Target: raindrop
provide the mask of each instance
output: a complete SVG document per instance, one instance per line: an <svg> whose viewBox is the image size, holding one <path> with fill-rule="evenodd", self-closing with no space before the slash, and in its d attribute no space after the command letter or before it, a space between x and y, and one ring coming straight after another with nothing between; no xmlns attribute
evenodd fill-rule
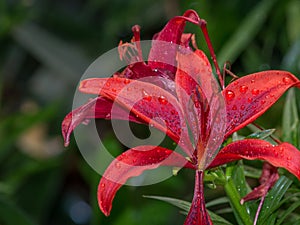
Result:
<svg viewBox="0 0 300 225"><path fill-rule="evenodd" d="M103 189L105 187L105 183L102 183L101 186Z"/></svg>
<svg viewBox="0 0 300 225"><path fill-rule="evenodd" d="M248 88L247 86L243 85L241 86L240 87L240 92L244 94L247 92Z"/></svg>
<svg viewBox="0 0 300 225"><path fill-rule="evenodd" d="M115 92L118 90L116 88L112 88L112 91Z"/></svg>
<svg viewBox="0 0 300 225"><path fill-rule="evenodd" d="M253 90L251 91L253 95L258 95L259 94L259 90L254 88L255 89L251 89Z"/></svg>
<svg viewBox="0 0 300 225"><path fill-rule="evenodd" d="M248 100L249 103L252 102L252 98L249 97Z"/></svg>
<svg viewBox="0 0 300 225"><path fill-rule="evenodd" d="M288 77L284 77L283 80L283 81L285 84L289 84L291 81L292 80Z"/></svg>
<svg viewBox="0 0 300 225"><path fill-rule="evenodd" d="M116 168L120 169L121 167L120 163L118 162L115 164Z"/></svg>
<svg viewBox="0 0 300 225"><path fill-rule="evenodd" d="M232 108L232 110L237 110L237 106L235 104Z"/></svg>
<svg viewBox="0 0 300 225"><path fill-rule="evenodd" d="M242 110L244 110L245 109L245 105L241 105L240 108Z"/></svg>
<svg viewBox="0 0 300 225"><path fill-rule="evenodd" d="M129 84L130 83L130 79L125 78L124 80L124 84Z"/></svg>
<svg viewBox="0 0 300 225"><path fill-rule="evenodd" d="M167 100L164 96L160 96L158 99L158 100L161 104L165 105L169 102Z"/></svg>
<svg viewBox="0 0 300 225"><path fill-rule="evenodd" d="M104 84L108 87L110 87L110 85L111 85L109 81L108 81Z"/></svg>
<svg viewBox="0 0 300 225"><path fill-rule="evenodd" d="M256 81L253 79L252 78L251 83L254 83Z"/></svg>
<svg viewBox="0 0 300 225"><path fill-rule="evenodd" d="M229 100L233 100L235 96L235 93L233 91L229 90L227 90L225 94L226 99Z"/></svg>
<svg viewBox="0 0 300 225"><path fill-rule="evenodd" d="M152 100L152 96L150 96L143 88L142 92L143 98L144 99L147 101L151 101Z"/></svg>
<svg viewBox="0 0 300 225"><path fill-rule="evenodd" d="M261 104L265 104L266 102L266 100L261 100Z"/></svg>

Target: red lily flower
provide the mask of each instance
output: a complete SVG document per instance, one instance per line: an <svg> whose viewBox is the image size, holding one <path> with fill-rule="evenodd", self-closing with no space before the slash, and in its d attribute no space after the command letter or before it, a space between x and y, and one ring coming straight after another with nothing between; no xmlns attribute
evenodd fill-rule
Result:
<svg viewBox="0 0 300 225"><path fill-rule="evenodd" d="M98 192L99 207L107 217L111 212L113 198L118 190L129 178L140 175L143 171L156 168L160 166L170 166L190 168L196 170L194 195L191 207L184 225L199 224L213 224L206 210L203 189L203 170L241 159L253 160L258 159L266 161L275 167L283 167L293 174L300 180L300 151L287 142L274 146L266 141L254 139L247 139L234 142L219 150L221 143L234 132L244 127L255 120L274 104L287 89L294 86L300 87L300 81L290 73L285 71L267 71L251 74L238 79L219 92L212 78L213 74L209 61L203 52L198 49L193 50L189 45L193 35L183 33L185 22L188 21L201 27L206 37L205 21L201 20L195 11L187 10L184 15L172 18L161 32L157 34L152 46L147 63L141 61L141 49L139 45L139 27L133 27L134 37L131 44L120 44L120 57L131 63L123 72L111 78L95 78L82 81L79 88L80 92L99 95L98 97L68 114L61 125L66 145L68 144L70 134L77 125L89 118L121 119L141 123L150 124L163 131L183 149L188 158L174 151L157 146L139 146L128 150L119 156L110 164L99 183ZM256 189L252 195L248 196L245 200L264 196L267 192ZM170 47L166 45L159 45L157 41L161 41L178 44L182 48ZM214 61L219 81L223 88L224 83L215 59ZM135 48L137 55L133 56L128 53L128 48ZM114 103L118 106L115 114L110 114ZM145 77L155 77L150 80L136 80ZM213 52L210 42L208 42L209 50ZM193 135L190 139L189 129Z"/></svg>

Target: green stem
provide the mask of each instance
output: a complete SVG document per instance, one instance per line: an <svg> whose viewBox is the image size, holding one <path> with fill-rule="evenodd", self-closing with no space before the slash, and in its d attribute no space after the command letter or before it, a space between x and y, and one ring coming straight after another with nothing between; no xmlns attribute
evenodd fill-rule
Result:
<svg viewBox="0 0 300 225"><path fill-rule="evenodd" d="M228 165L226 169L226 175L227 181L224 187L226 193L230 201L230 204L232 208L234 208L235 213L236 211L236 216L240 218L237 218L245 225L251 225L254 223L253 222L250 217L246 210L245 206L241 205L240 202L241 198L239 193L233 181L232 176L233 167L235 167L231 165Z"/></svg>

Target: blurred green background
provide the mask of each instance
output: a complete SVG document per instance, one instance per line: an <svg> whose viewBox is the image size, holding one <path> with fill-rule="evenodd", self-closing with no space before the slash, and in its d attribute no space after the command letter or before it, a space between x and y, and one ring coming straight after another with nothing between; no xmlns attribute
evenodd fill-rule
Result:
<svg viewBox="0 0 300 225"><path fill-rule="evenodd" d="M131 26L135 24L142 25L142 39L147 40L160 30L171 17L182 14L187 8L195 9L208 23L208 29L221 66L228 59L232 65L232 72L240 76L257 71L271 69L285 69L299 76L300 72L300 0L233 0L229 1L217 0L126 0L0 0L0 173L0 225L31 224L55 225L76 224L112 224L117 225L152 224L183 224L184 216L180 214L178 209L165 203L141 197L145 195L160 195L191 200L193 187L193 174L189 171L181 171L178 176L155 185L144 187L123 187L118 193L114 202L111 216L106 219L97 207L96 190L100 176L87 165L80 154L72 137L70 147L64 149L60 129L60 124L64 117L71 109L73 96L78 82L84 71L94 59L117 45L120 40L129 41L131 37ZM283 99L259 121L264 127L277 128L280 136ZM107 147L117 154L125 149L117 142L107 121L101 134ZM194 25L188 25L186 30L197 34L198 46L208 52L201 33Z"/></svg>

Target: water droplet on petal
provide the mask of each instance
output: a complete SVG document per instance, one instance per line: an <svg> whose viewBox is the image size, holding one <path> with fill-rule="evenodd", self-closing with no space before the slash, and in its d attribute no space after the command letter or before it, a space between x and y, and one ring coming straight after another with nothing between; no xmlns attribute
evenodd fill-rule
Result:
<svg viewBox="0 0 300 225"><path fill-rule="evenodd" d="M125 78L124 80L124 84L129 84L130 83L130 79Z"/></svg>
<svg viewBox="0 0 300 225"><path fill-rule="evenodd" d="M99 185L103 188L105 187L105 183L101 183L103 184Z"/></svg>
<svg viewBox="0 0 300 225"><path fill-rule="evenodd" d="M120 169L121 167L120 163L118 162L115 164L116 168Z"/></svg>
<svg viewBox="0 0 300 225"><path fill-rule="evenodd" d="M104 84L108 87L112 86L110 85L112 84L108 81Z"/></svg>
<svg viewBox="0 0 300 225"><path fill-rule="evenodd" d="M240 108L242 110L244 110L245 109L245 105L241 105Z"/></svg>
<svg viewBox="0 0 300 225"><path fill-rule="evenodd" d="M112 88L112 91L115 92L118 90L116 88Z"/></svg>
<svg viewBox="0 0 300 225"><path fill-rule="evenodd" d="M241 86L240 87L240 92L244 94L247 92L248 88L247 86L243 85Z"/></svg>
<svg viewBox="0 0 300 225"><path fill-rule="evenodd" d="M283 80L284 83L287 84L291 83L291 79L288 77L284 77Z"/></svg>
<svg viewBox="0 0 300 225"><path fill-rule="evenodd" d="M227 100L233 100L235 96L235 93L233 91L229 90L228 89L225 93L225 96Z"/></svg>
<svg viewBox="0 0 300 225"><path fill-rule="evenodd" d="M158 100L161 104L165 105L169 102L167 100L164 96L160 96L158 99Z"/></svg>
<svg viewBox="0 0 300 225"><path fill-rule="evenodd" d="M261 100L261 104L265 104L266 102L266 100Z"/></svg>
<svg viewBox="0 0 300 225"><path fill-rule="evenodd" d="M249 103L252 102L252 98L249 97L248 100Z"/></svg>
<svg viewBox="0 0 300 225"><path fill-rule="evenodd" d="M255 89L251 89L253 90L251 91L253 95L258 95L259 94L259 90L254 88Z"/></svg>
<svg viewBox="0 0 300 225"><path fill-rule="evenodd" d="M143 88L142 92L143 98L144 99L147 101L151 101L152 100L152 96L150 96Z"/></svg>
<svg viewBox="0 0 300 225"><path fill-rule="evenodd" d="M251 83L254 83L256 81L253 79L252 78Z"/></svg>
<svg viewBox="0 0 300 225"><path fill-rule="evenodd" d="M237 110L237 106L235 104L232 108L232 110Z"/></svg>

